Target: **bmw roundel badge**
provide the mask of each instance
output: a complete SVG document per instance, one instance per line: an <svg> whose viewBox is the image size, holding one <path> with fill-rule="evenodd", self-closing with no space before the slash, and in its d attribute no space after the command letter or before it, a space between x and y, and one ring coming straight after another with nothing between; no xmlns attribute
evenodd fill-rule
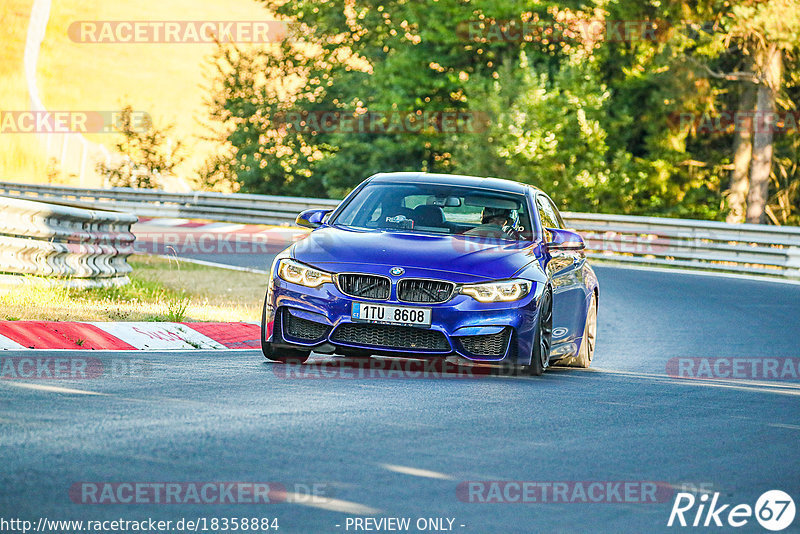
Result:
<svg viewBox="0 0 800 534"><path fill-rule="evenodd" d="M394 267L390 269L390 274L394 276L400 276L400 275L404 274L405 270L401 267Z"/></svg>

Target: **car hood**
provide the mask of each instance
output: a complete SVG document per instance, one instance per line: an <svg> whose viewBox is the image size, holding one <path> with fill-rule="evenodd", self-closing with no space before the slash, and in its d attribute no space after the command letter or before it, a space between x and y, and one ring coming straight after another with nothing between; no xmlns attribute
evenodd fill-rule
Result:
<svg viewBox="0 0 800 534"><path fill-rule="evenodd" d="M292 256L297 260L330 272L367 272L388 275L391 267L402 267L406 272L406 276L424 276L444 278L456 282L465 282L509 278L531 262L535 261L534 248L529 242L510 242L453 235L438 235L353 229L325 226L314 231L292 247Z"/></svg>

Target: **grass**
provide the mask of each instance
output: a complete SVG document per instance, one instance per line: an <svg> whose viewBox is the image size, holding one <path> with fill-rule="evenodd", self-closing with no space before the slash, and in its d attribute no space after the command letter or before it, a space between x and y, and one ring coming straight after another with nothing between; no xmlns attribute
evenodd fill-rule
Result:
<svg viewBox="0 0 800 534"><path fill-rule="evenodd" d="M172 138L182 140L189 158L175 171L178 176L192 176L213 146L200 138L207 133L200 125L208 115L204 102L207 97L207 63L215 48L213 44L105 44L78 43L71 41L66 30L73 21L122 20L217 20L226 21L271 19L262 3L252 0L141 0L137 2L110 2L106 0L62 0L52 4L46 35L40 51L38 73L40 95L46 108L52 110L118 110L125 104L150 114L156 125L175 123ZM23 54L32 0L3 0L0 9L5 34L0 52L0 110L28 110L27 91L23 71ZM58 177L54 179L43 150L35 136L28 134L0 135L0 180L28 182L70 182L70 178ZM88 138L113 150L117 138L110 134L91 134ZM84 186L91 187L101 184L90 182Z"/></svg>
<svg viewBox="0 0 800 534"><path fill-rule="evenodd" d="M264 275L180 262L149 256L136 256L128 261L134 268L130 284L120 287L79 290L60 287L47 287L31 283L0 293L0 320L97 321L210 321L214 322L259 321L266 280Z"/></svg>

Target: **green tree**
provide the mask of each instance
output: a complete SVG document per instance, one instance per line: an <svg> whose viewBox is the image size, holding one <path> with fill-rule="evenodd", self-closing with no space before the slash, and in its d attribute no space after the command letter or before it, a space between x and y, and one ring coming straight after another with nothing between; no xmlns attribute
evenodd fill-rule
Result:
<svg viewBox="0 0 800 534"><path fill-rule="evenodd" d="M590 59L577 56L554 73L540 72L529 64L524 52L516 63L506 62L496 71L498 75L468 90L469 102L478 110L485 109L491 118L488 131L459 139L454 158L457 169L467 174L500 176L537 186L553 193L564 209L576 206L589 210L599 210L610 181L609 150L601 120L606 115L610 94L604 85L598 81L595 68Z"/></svg>
<svg viewBox="0 0 800 534"><path fill-rule="evenodd" d="M744 211L733 200L762 189L749 187L756 166L750 162L772 145L768 216L772 221L792 220L796 195L796 145L788 135L769 141L746 132L710 127L695 119L741 108L751 92L757 107L760 77L748 74L753 90L738 81L742 72L758 72L766 60L759 58L753 39L777 45L784 68L780 89L769 93L778 107L790 109L796 101L794 30L779 33L774 21L793 17L797 0L766 2L627 0L583 2L441 0L434 2L355 0L347 3L267 0L264 5L276 16L299 24L298 39L255 49L219 48L211 109L223 149L208 161L203 173L210 185L226 180L249 192L341 197L370 173L393 170L417 170L492 175L540 185L569 209L719 219L728 213L724 193L727 188L734 218ZM333 109L347 117L356 114L456 110L488 115L486 131L470 134L441 133L428 129L416 134L351 132L286 126L285 116L311 117ZM587 21L606 22L612 29L617 21L643 21L657 32L620 38L619 34L558 33ZM554 30L516 39L493 38L505 20L548 27ZM481 20L486 33L471 34Z"/></svg>
<svg viewBox="0 0 800 534"><path fill-rule="evenodd" d="M763 223L767 220L770 180L776 182L772 163L781 156L776 152L775 128L771 125L773 114L779 109L795 109L796 105L787 92L796 82L794 75L784 76L784 67L787 62L796 65L796 54L800 47L800 3L796 0L775 0L767 2L738 1L734 2L708 2L714 13L713 22L698 31L689 54L685 58L700 65L708 77L724 81L723 88L738 95L738 100L733 103L733 111L752 114L752 119L737 124L733 132L733 163L727 199L730 207L729 222Z"/></svg>
<svg viewBox="0 0 800 534"><path fill-rule="evenodd" d="M312 114L335 110L343 114L370 113L457 111L469 108L465 91L473 77L490 77L505 57L516 57L522 49L530 49L530 56L538 62L558 62L559 51L541 43L508 41L486 42L471 39L464 32L465 24L483 17L506 19L535 11L546 18L550 4L528 6L529 2L482 2L473 4L464 0L445 0L435 3L359 1L346 4L310 1L265 3L273 13L302 25L302 40L247 51L221 47L216 59L217 68L211 103L212 121L221 126L218 137L224 148L208 162L202 173L209 184L235 180L246 191L279 194L307 194L341 196L369 174L389 170L453 171L452 155L454 136L428 130L417 134L380 133L312 132L280 127L280 117L293 113Z"/></svg>
<svg viewBox="0 0 800 534"><path fill-rule="evenodd" d="M115 126L123 138L114 146L123 157L114 159L110 162L102 162L97 165L98 172L107 178L111 186L120 187L153 188L163 187L161 178L172 173L174 168L186 158L181 153L182 146L180 142L170 143L167 137L172 127L155 128L147 117L134 112L131 106L126 106L121 110Z"/></svg>

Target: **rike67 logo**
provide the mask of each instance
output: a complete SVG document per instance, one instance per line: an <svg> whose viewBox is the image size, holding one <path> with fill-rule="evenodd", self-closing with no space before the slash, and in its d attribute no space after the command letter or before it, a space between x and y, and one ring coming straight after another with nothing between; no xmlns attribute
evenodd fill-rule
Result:
<svg viewBox="0 0 800 534"><path fill-rule="evenodd" d="M763 528L772 531L780 531L786 529L794 520L796 511L794 502L790 495L780 490L771 490L762 494L756 502L754 508L747 504L723 504L719 502L719 493L715 492L709 502L709 494L704 494L697 498L693 494L681 492L676 495L667 525L671 527L676 524L681 526L706 527L712 526L721 527L726 525L732 527L741 527L747 524L753 516Z"/></svg>

